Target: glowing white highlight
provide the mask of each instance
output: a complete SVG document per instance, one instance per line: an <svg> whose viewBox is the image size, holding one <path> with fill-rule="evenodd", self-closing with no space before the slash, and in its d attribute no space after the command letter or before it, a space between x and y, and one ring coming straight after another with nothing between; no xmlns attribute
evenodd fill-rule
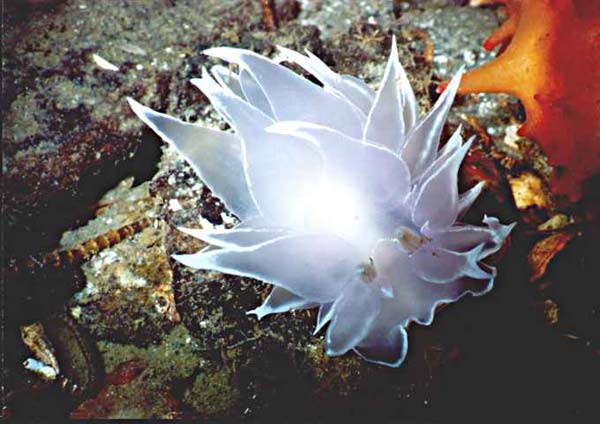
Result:
<svg viewBox="0 0 600 424"><path fill-rule="evenodd" d="M341 184L326 182L320 186L315 188L309 195L308 199L301 199L305 205L305 222L308 229L316 231L327 232L331 232L345 239L355 241L358 235L361 209L358 198L351 188Z"/></svg>

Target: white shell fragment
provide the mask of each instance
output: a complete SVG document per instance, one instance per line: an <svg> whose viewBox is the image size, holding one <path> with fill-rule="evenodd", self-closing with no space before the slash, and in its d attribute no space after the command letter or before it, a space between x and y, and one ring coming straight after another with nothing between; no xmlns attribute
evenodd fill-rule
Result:
<svg viewBox="0 0 600 424"><path fill-rule="evenodd" d="M97 65L102 69L110 71L118 71L120 67L118 67L107 60L103 58L97 54L92 54L92 58L96 64Z"/></svg>
<svg viewBox="0 0 600 424"><path fill-rule="evenodd" d="M36 374L42 378L46 380L55 380L58 375L58 371L50 365L47 365L40 361L36 359L32 358L27 358L23 363L24 368Z"/></svg>

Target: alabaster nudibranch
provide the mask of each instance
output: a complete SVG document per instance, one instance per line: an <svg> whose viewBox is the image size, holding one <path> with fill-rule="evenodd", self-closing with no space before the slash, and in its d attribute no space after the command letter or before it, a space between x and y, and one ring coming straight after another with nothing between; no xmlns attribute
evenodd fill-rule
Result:
<svg viewBox="0 0 600 424"><path fill-rule="evenodd" d="M238 73L219 65L192 82L208 97L217 111L234 129L228 133L185 122L157 112L128 99L136 114L189 161L201 179L241 222L231 230L180 229L212 246L197 253L173 256L180 262L191 267L258 279L274 286L264 303L250 313L261 317L294 309L319 308L315 334L328 324L325 341L327 355L343 355L351 349L370 362L399 367L407 352L406 326L412 321L427 325L432 322L436 304L454 302L467 293L478 296L491 290L496 270L481 261L499 249L513 226L500 224L496 218L485 217L482 227L457 223L482 191L482 183L459 195L456 173L472 141L463 142L459 130L439 149L440 135L463 72L457 74L429 113L420 118L415 95L399 62L395 39L381 84L377 92L356 77L337 74L311 53L301 54L282 47L276 61L246 50L228 47L210 48L204 53L237 66ZM321 82L319 86L279 64L284 61L297 64Z"/></svg>

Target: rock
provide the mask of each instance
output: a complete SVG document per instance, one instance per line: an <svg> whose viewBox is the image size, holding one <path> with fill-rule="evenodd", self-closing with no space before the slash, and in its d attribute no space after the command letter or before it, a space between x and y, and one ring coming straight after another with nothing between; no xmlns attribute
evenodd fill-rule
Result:
<svg viewBox="0 0 600 424"><path fill-rule="evenodd" d="M203 96L187 82L214 61L200 55L203 48L232 44L272 56L277 44L300 50L307 48L340 72L358 75L375 86L383 72L393 32L398 37L400 54L424 110L434 101L435 82L443 77L441 56L456 58L473 53L476 61L485 59L473 44L447 43L455 31L465 31L457 40L490 30L495 18L489 10L458 8L455 0L352 2L304 2L298 19L280 19L278 30L266 31L258 1L175 0L147 2L116 0L108 8L102 2L68 0L51 13L45 9L31 14L29 24L19 23L8 33L14 48L2 62L8 85L3 101L6 123L3 138L11 236L16 238L9 250L16 255L58 246L63 250L144 218L152 223L133 236L93 256L81 267L85 287L68 301L69 316L90 332L97 341L107 376L101 391L75 408L71 418L189 418L215 421L249 419L271 422L296 420L302 422L378 419L385 421L406 419L453 421L498 411L508 402L545 417L568 413L572 405L593 412L592 394L578 387L598 380L578 354L557 350L553 336L539 329L526 282L527 254L532 241L517 231L516 247L503 259L509 264L490 295L444 308L431 327L411 325L408 358L399 370L371 365L352 354L334 358L324 355L322 335L312 335L316 311L299 311L258 319L245 313L259 305L270 288L253 280L188 269L170 259L172 253L195 252L205 245L177 231L176 227L230 227L236 222L178 155L143 126L126 107L125 96L189 121L226 128ZM504 179L511 161L498 139L487 139L471 154L460 181L465 187L480 179L489 180L491 188L484 201L503 216L517 217ZM494 119L482 121L483 130L513 122L513 108L495 103L478 106L478 99L467 99L452 119L451 128L482 107L493 109ZM562 323L573 309L552 292ZM394 20L393 6L400 6L401 20ZM586 338L594 329L591 318L585 328ZM558 255L551 267L563 269ZM585 283L586 293L595 293L594 286ZM560 387L545 384L554 376ZM581 316L590 311L590 295ZM477 125L469 123L468 132L477 132ZM30 229L30 236L16 239ZM27 318L34 312L20 311Z"/></svg>

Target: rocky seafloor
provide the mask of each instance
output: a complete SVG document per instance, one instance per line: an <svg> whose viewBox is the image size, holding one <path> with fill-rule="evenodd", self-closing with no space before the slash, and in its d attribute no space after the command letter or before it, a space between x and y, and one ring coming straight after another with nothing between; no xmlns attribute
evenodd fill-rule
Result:
<svg viewBox="0 0 600 424"><path fill-rule="evenodd" d="M489 187L466 221L480 221L483 211L519 223L508 250L498 259L499 275L494 291L482 298L466 298L439 311L432 326L411 325L409 351L405 363L398 370L369 364L353 354L332 358L324 355L322 335L312 336L316 311L299 311L258 319L245 314L263 301L270 287L251 280L185 268L169 258L172 253L195 252L204 244L177 231L176 227L229 227L236 222L182 159L139 121L127 107L127 95L155 109L194 122L225 128L202 94L188 83L211 61L200 52L215 45L241 46L272 56L276 45L311 50L339 72L357 75L376 86L385 65L393 34L397 37L400 56L425 111L435 99L435 86L463 63L472 68L494 56L479 46L503 17L499 8L476 8L451 0L402 1L366 0L277 1L276 26L266 20L259 0L120 0L12 1L5 4L2 64L3 241L4 417L17 421L56 418L187 418L205 421L322 422L378 419L383 422L446 422L494 419L585 420L600 415L600 302L597 220L586 226L579 217L599 210L593 200L565 211L557 207L546 190L549 169L535 144L514 135L523 111L516 100L506 96L480 95L457 99L446 133L461 124L479 140L462 167L462 188L484 179Z"/></svg>

